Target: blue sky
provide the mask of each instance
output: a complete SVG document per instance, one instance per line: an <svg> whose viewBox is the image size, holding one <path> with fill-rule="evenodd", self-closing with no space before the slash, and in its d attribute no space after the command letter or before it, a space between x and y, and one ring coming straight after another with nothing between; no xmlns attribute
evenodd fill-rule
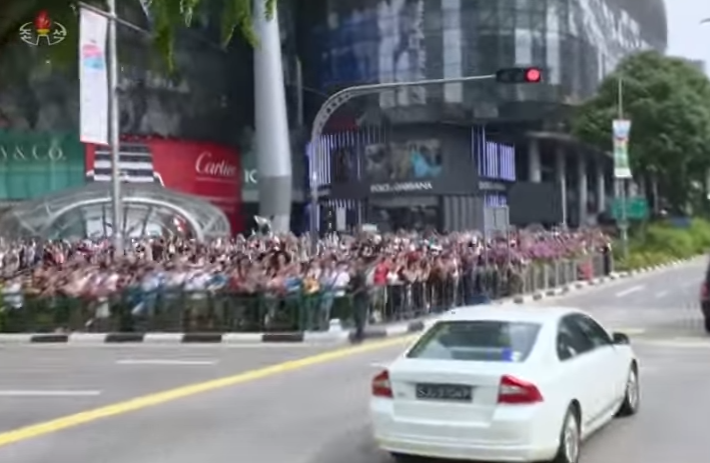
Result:
<svg viewBox="0 0 710 463"><path fill-rule="evenodd" d="M669 37L668 54L694 59L700 59L706 61L706 70L710 72L710 23L700 27L699 22L702 18L710 18L710 2L698 0L665 0L668 17Z"/></svg>

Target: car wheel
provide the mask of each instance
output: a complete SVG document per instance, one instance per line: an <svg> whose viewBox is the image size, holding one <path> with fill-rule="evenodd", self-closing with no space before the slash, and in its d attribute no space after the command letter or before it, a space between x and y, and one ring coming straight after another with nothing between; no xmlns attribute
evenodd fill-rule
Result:
<svg viewBox="0 0 710 463"><path fill-rule="evenodd" d="M630 416L636 414L640 405L640 389L638 373L636 366L632 366L628 376L624 398L620 407L616 415L618 417Z"/></svg>
<svg viewBox="0 0 710 463"><path fill-rule="evenodd" d="M709 318L705 318L707 319L704 319L704 326L706 333L710 333L710 320Z"/></svg>
<svg viewBox="0 0 710 463"><path fill-rule="evenodd" d="M560 442L557 453L551 463L578 463L580 457L581 441L580 418L575 408L570 406L565 416L560 436Z"/></svg>

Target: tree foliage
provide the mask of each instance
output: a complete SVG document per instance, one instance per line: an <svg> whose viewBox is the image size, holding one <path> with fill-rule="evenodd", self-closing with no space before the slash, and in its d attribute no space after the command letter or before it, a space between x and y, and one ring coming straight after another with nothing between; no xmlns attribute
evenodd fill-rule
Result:
<svg viewBox="0 0 710 463"><path fill-rule="evenodd" d="M224 47L232 40L236 32L253 45L257 45L257 39L252 26L252 0L150 0L148 6L152 20L151 31L154 44L170 65L173 61L173 49L176 33L181 29L189 27L201 8L213 6L216 2L221 9L221 42ZM18 31L23 24L33 21L39 11L46 10L53 19L76 30L79 8L77 0L1 0L0 5L0 51L9 44L18 40ZM266 3L267 19L272 17L277 0L260 0ZM105 0L85 0L85 2L103 9L107 8ZM128 0L116 0L119 2Z"/></svg>
<svg viewBox="0 0 710 463"><path fill-rule="evenodd" d="M573 121L573 132L581 140L605 151L612 151L612 120L618 117L619 78L622 82L623 115L632 121L629 148L629 160L635 177L657 179L662 196L676 209L682 209L691 200L695 184L705 184L705 175L710 165L710 82L706 76L690 63L682 59L664 56L654 51L647 51L629 57L621 62L615 71L604 79L596 96L582 105L578 110Z"/></svg>

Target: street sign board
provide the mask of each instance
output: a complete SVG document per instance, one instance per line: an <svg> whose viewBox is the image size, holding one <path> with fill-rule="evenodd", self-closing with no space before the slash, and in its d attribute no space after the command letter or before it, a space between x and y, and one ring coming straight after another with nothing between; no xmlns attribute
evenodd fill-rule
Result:
<svg viewBox="0 0 710 463"><path fill-rule="evenodd" d="M648 203L645 197L630 197L625 200L626 219L631 220L643 220L648 218L650 214ZM622 200L619 198L615 198L612 204L612 216L617 220L622 220Z"/></svg>

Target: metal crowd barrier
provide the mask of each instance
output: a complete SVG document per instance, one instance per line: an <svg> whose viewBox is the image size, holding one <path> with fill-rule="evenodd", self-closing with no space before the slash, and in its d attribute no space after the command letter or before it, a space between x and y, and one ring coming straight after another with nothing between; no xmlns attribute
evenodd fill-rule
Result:
<svg viewBox="0 0 710 463"><path fill-rule="evenodd" d="M30 294L4 296L0 310L0 332L174 332L279 332L327 330L331 319L340 319L346 326L352 318L356 298L350 292L339 298L329 292L274 294L250 294L221 291L213 292L158 291L147 293L126 292L102 299L61 296L48 297ZM609 272L611 267L602 254L592 254L581 258L496 267L474 267L454 277L372 288L364 298L372 323L408 320L444 311L456 306L474 304L487 300L543 291L585 279L591 279Z"/></svg>

